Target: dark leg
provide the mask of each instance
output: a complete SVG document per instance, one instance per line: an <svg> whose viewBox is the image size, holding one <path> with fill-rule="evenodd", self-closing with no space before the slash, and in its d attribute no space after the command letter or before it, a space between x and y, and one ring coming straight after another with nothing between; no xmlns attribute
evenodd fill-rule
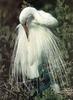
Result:
<svg viewBox="0 0 73 100"><path fill-rule="evenodd" d="M37 82L37 94L41 93L40 92L40 82L38 77Z"/></svg>

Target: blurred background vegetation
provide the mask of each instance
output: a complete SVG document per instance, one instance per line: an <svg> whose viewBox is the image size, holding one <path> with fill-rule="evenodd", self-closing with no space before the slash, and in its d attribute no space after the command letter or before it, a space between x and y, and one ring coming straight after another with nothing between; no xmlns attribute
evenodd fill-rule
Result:
<svg viewBox="0 0 73 100"><path fill-rule="evenodd" d="M23 90L21 91L15 90L15 88L12 90L8 81L9 75L9 70L11 58L12 53L15 40L16 35L15 30L15 28L19 22L18 23L18 18L19 14L22 9L23 8L28 6L32 6L38 9L42 9L46 11L51 13L52 15L56 17L59 22L59 23L58 27L54 30L53 30L56 35L61 39L62 43L62 45L66 48L63 50L62 51L65 57L65 59L67 66L67 71L70 82L69 81L70 86L71 87L62 94L55 95L50 89L46 89L43 93L43 95L42 97L38 95L39 96L35 96L35 100L67 100L73 100L73 67L73 0L0 0L0 100L29 100L31 99L28 99L29 93L25 95L24 94ZM30 100L33 100L34 100L33 98Z"/></svg>

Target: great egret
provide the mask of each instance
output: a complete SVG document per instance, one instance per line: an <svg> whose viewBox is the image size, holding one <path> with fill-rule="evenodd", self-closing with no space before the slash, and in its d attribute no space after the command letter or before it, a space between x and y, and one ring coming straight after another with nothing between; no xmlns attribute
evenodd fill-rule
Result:
<svg viewBox="0 0 73 100"><path fill-rule="evenodd" d="M66 80L65 73L66 75L65 68L65 64L63 58L61 54L61 52L57 44L57 43L59 40L52 32L50 29L50 27L53 27L57 25L58 23L57 19L52 16L51 14L46 12L42 10L38 10L32 7L25 7L21 12L19 16L19 20L20 24L17 26L18 32L18 37L17 37L14 49L12 60L12 78L14 78L18 83L18 77L22 75L22 79L24 84L27 76L28 79L34 79L39 77L39 70L38 70L41 64L43 67L43 63L45 64L49 73L52 78L54 84L52 86L53 88L56 92L59 91L59 87L57 83L59 81L63 85L65 78Z"/></svg>

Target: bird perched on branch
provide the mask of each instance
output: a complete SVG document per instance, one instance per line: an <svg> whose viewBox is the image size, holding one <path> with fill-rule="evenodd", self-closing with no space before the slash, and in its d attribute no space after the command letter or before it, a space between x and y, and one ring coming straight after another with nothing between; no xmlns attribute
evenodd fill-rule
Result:
<svg viewBox="0 0 73 100"><path fill-rule="evenodd" d="M19 16L19 21L20 23L17 27L18 31L18 35L16 41L12 58L12 71L11 69L12 78L14 78L18 83L18 77L22 76L23 83L25 83L26 79L32 79L39 78L39 69L40 65L46 64L45 68L46 66L49 74L50 72L50 79L52 80L53 84L53 86L52 86L56 92L59 91L59 87L57 83L58 81L62 83L62 86L64 82L63 82L66 77L65 76L66 72L65 71L65 63L63 59L63 57L57 43L59 40L52 32L50 29L50 27L53 27L58 25L58 23L57 19L52 16L51 14L46 12L42 10L38 10L32 7L25 7L21 12Z"/></svg>

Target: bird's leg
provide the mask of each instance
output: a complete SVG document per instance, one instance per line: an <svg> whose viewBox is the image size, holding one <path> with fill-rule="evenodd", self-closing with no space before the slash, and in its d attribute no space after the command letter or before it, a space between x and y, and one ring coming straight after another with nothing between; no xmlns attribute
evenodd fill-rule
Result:
<svg viewBox="0 0 73 100"><path fill-rule="evenodd" d="M38 77L37 79L37 94L41 93L40 92L40 82Z"/></svg>
<svg viewBox="0 0 73 100"><path fill-rule="evenodd" d="M33 96L33 97L37 96L40 92L40 83L39 78L35 78L37 79L33 79L32 81L33 87L34 85L34 91L35 89Z"/></svg>

